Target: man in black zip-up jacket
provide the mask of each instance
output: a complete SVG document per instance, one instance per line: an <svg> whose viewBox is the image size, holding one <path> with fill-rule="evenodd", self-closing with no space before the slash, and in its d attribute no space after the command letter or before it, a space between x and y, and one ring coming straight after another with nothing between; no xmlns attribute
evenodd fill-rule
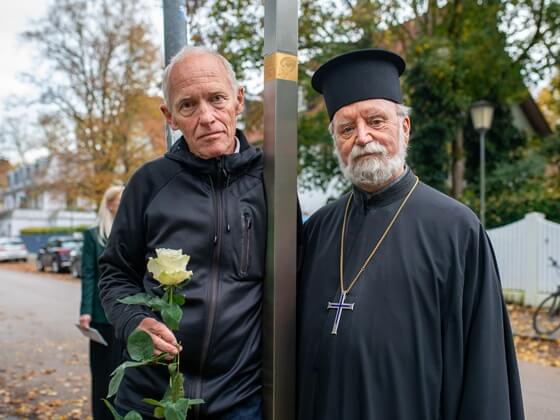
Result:
<svg viewBox="0 0 560 420"><path fill-rule="evenodd" d="M189 419L229 420L239 418L256 420L261 418L261 307L264 272L266 229L266 206L262 175L263 159L261 151L249 145L242 132L235 129L236 117L243 109L243 89L238 87L231 66L219 55L199 48L187 47L176 56L165 71L163 88L165 100L162 110L170 126L181 131L183 135L165 156L145 164L133 175L124 192L106 250L100 260L101 270L100 293L106 314L121 339L126 340L134 329L146 331L152 338L156 352L177 353L177 341L182 343L181 368L185 376L185 394L190 398L202 398L206 403L189 410ZM191 257L188 268L194 272L193 278L181 292L186 298L181 326L175 335L161 322L159 313L153 313L146 306L120 304L118 299L141 292L162 296L162 290L146 269L148 258L154 256L156 248L181 249ZM149 419L154 409L142 402L142 398L160 399L167 387L167 367L147 366L127 369L115 400L118 411L126 412L134 409Z"/></svg>

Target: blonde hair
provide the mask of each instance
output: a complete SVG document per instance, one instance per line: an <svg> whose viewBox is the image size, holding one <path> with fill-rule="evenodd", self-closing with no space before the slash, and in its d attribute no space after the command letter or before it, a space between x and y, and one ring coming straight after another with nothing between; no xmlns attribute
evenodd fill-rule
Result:
<svg viewBox="0 0 560 420"><path fill-rule="evenodd" d="M103 196L99 207L98 214L98 232L99 230L98 238L99 242L104 246L105 245L110 234L114 218L114 217L107 206L123 193L124 187L120 185L116 185L108 188L105 192Z"/></svg>

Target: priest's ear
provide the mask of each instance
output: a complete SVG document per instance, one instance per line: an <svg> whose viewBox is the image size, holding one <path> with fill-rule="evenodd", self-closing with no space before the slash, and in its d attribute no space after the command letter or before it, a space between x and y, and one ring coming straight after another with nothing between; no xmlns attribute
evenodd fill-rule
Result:
<svg viewBox="0 0 560 420"><path fill-rule="evenodd" d="M411 122L410 117L407 115L402 118L401 124L401 128L404 138L406 144L408 145L409 140L410 136Z"/></svg>

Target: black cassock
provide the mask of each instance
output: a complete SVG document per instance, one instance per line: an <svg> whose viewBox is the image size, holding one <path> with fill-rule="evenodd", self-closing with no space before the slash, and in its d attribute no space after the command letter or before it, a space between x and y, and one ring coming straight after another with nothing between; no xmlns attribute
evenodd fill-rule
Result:
<svg viewBox="0 0 560 420"><path fill-rule="evenodd" d="M524 418L519 378L510 325L502 296L500 282L493 251L485 232L476 217L467 207L420 182L393 227L362 275L346 298L346 303L354 303L354 310L342 310L337 335L331 334L337 310L327 308L329 302L340 302L339 257L342 222L348 194L318 211L304 225L298 299L298 420L500 420ZM355 189L346 230L344 276L346 288L362 265L415 181L415 175L409 170L400 180L379 193L369 195Z"/></svg>

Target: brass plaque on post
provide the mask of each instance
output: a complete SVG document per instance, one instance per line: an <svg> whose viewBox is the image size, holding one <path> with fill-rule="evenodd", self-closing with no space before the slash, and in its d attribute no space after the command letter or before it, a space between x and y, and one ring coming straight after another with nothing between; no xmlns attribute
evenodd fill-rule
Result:
<svg viewBox="0 0 560 420"><path fill-rule="evenodd" d="M298 63L297 56L280 52L276 52L270 55L269 55L264 58L264 78L265 82L271 80L279 79L298 82Z"/></svg>

